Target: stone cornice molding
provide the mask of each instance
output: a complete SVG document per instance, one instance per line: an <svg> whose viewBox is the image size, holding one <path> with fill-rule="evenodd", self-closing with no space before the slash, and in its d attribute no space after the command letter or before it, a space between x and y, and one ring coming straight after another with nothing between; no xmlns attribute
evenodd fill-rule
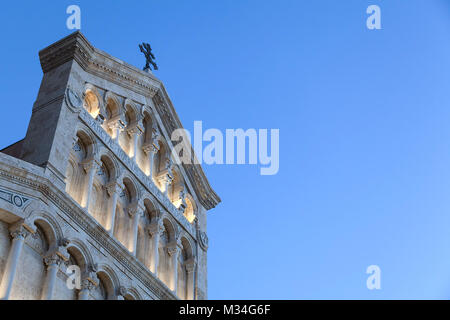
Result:
<svg viewBox="0 0 450 320"><path fill-rule="evenodd" d="M152 75L111 56L104 52L93 47L81 32L77 31L46 48L39 52L42 69L45 73L71 60L75 60L85 71L142 95L152 99L167 131L170 139L173 130L179 128L183 128L180 120L166 91L162 82ZM192 184L198 199L205 209L209 210L215 207L221 200L211 187L200 165L183 164L183 168Z"/></svg>
<svg viewBox="0 0 450 320"><path fill-rule="evenodd" d="M192 184L197 195L198 199L205 209L209 210L215 207L221 200L219 196L214 192L207 179L200 164L181 164L184 170ZM183 127L180 120L166 91L163 85L153 98L153 101L157 111L167 131L168 136L171 137L173 131ZM195 159L195 153L191 145L191 153ZM197 163L194 159L191 163Z"/></svg>
<svg viewBox="0 0 450 320"><path fill-rule="evenodd" d="M95 75L133 91L143 95L153 97L161 84L154 76L111 56L104 52L93 47L81 32L77 31L40 51L39 54L42 69L45 73L69 61L74 60L87 72Z"/></svg>
<svg viewBox="0 0 450 320"><path fill-rule="evenodd" d="M159 298L167 300L176 300L177 298L159 279L155 278L149 270L133 256L132 256L128 250L115 239L109 235L107 231L103 229L93 217L89 215L72 199L64 192L58 189L48 178L36 175L27 170L14 167L0 161L0 178L24 187L32 189L41 194L46 200L51 202L63 213L68 217L88 235L92 239L100 246L103 247L110 256L121 264L123 268L137 279L149 290ZM26 234L36 232L22 220L11 226ZM1 157L11 158L9 156L1 154ZM15 171L15 174L10 173Z"/></svg>

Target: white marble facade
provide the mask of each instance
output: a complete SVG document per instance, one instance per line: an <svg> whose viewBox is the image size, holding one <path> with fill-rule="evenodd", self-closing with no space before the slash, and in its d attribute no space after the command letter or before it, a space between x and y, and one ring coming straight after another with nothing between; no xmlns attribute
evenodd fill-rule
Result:
<svg viewBox="0 0 450 320"><path fill-rule="evenodd" d="M178 165L172 154L171 131L182 126L163 85L152 73L144 72L93 47L79 31L44 49L39 54L44 75L26 136L23 140L2 150L0 156L0 299L206 299L207 295L207 260L208 238L206 234L206 212L219 203L220 199L211 188L200 166ZM72 290L67 286L68 268L74 265L81 269L81 286Z"/></svg>

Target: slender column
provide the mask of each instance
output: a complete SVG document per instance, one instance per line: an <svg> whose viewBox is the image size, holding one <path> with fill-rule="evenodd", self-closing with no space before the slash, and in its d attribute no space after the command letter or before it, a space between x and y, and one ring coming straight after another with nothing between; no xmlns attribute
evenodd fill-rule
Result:
<svg viewBox="0 0 450 320"><path fill-rule="evenodd" d="M110 197L109 206L109 224L107 230L111 236L114 232L114 226L116 213L116 209L118 197L122 189L121 189L119 185L116 181L114 182L113 182L107 186L107 191Z"/></svg>
<svg viewBox="0 0 450 320"><path fill-rule="evenodd" d="M91 159L83 163L83 167L85 171L88 176L88 179L86 179L85 185L83 189L84 192L81 205L82 207L87 209L88 211L92 192L93 180L95 175L101 164L96 160L95 159Z"/></svg>
<svg viewBox="0 0 450 320"><path fill-rule="evenodd" d="M136 256L136 252L138 236L138 228L140 219L143 215L143 213L142 209L137 206L136 207L129 210L128 212L130 217L133 218L132 240L130 248L130 250L134 256Z"/></svg>
<svg viewBox="0 0 450 320"><path fill-rule="evenodd" d="M12 243L4 270L0 287L0 300L8 300L10 295L14 280L17 268L17 266L23 246L24 241L30 232L21 223L13 225L10 230L10 234L13 238Z"/></svg>
<svg viewBox="0 0 450 320"><path fill-rule="evenodd" d="M191 258L185 264L187 275L187 295L186 299L189 300L195 300L194 291L194 285L195 287L194 280L194 276L195 264L196 266L195 260Z"/></svg>
<svg viewBox="0 0 450 320"><path fill-rule="evenodd" d="M154 274L156 277L158 274L158 269L159 251L158 253L160 237L162 230L162 224L161 220L159 220L149 225L148 230L149 233L152 238L152 257L150 267L150 269Z"/></svg>
<svg viewBox="0 0 450 320"><path fill-rule="evenodd" d="M111 120L108 124L109 129L113 132L113 134L112 139L117 143L121 132L124 130L125 126L124 122L120 119L115 119L117 120Z"/></svg>
<svg viewBox="0 0 450 320"><path fill-rule="evenodd" d="M69 259L69 255L64 247L59 247L54 249L49 250L49 252L44 259L44 262L47 266L47 273L42 294L42 300L52 300L57 273L60 265L63 261L67 261Z"/></svg>
<svg viewBox="0 0 450 320"><path fill-rule="evenodd" d="M142 147L145 154L146 154L148 161L147 166L148 164L148 175L151 179L153 174L154 159L156 154L159 150L159 146L157 147L153 144L148 144Z"/></svg>
<svg viewBox="0 0 450 320"><path fill-rule="evenodd" d="M139 136L143 133L143 131L139 124L136 124L136 125L132 127L127 130L128 134L130 137L132 141L131 147L129 153L129 157L135 160L136 161L137 148L138 140Z"/></svg>
<svg viewBox="0 0 450 320"><path fill-rule="evenodd" d="M179 246L177 242L174 243L170 245L168 249L168 252L172 259L172 273L171 290L175 293L173 294L177 295L178 283L178 259L180 251L181 251Z"/></svg>

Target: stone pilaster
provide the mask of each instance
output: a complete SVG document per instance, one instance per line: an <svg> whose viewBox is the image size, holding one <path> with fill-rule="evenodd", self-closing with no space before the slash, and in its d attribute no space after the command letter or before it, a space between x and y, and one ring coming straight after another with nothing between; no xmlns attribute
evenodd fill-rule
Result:
<svg viewBox="0 0 450 320"><path fill-rule="evenodd" d="M128 212L129 216L133 219L132 228L132 237L130 247L129 249L131 253L135 256L136 256L137 243L138 237L138 230L140 218L143 216L144 208L143 208L136 203L132 205L128 208Z"/></svg>
<svg viewBox="0 0 450 320"><path fill-rule="evenodd" d="M93 182L94 177L98 169L100 168L101 164L98 160L94 159L90 159L83 162L83 168L87 176L83 190L84 192L83 194L81 206L86 209L89 210L89 206L92 192Z"/></svg>
<svg viewBox="0 0 450 320"><path fill-rule="evenodd" d="M108 231L110 235L113 235L114 231L114 226L116 213L116 209L118 198L119 195L122 190L121 186L119 185L117 181L114 181L107 186L107 191L110 197L109 202L109 207L108 212L109 216L108 223L106 230Z"/></svg>
<svg viewBox="0 0 450 320"><path fill-rule="evenodd" d="M159 252L158 253L160 237L163 230L162 220L160 219L159 219L148 226L148 232L152 238L152 255L150 267L150 271L154 273L155 276L159 275L158 274Z"/></svg>
<svg viewBox="0 0 450 320"><path fill-rule="evenodd" d="M195 260L192 258L185 262L185 266L187 274L187 295L186 299L189 300L195 300L195 274L196 264Z"/></svg>
<svg viewBox="0 0 450 320"><path fill-rule="evenodd" d="M17 269L17 265L19 261L25 239L29 234L35 232L24 224L23 221L19 221L10 227L10 234L12 238L12 242L4 270L0 287L0 300L8 300L10 295L14 280Z"/></svg>
<svg viewBox="0 0 450 320"><path fill-rule="evenodd" d="M57 247L59 248L51 249L44 258L44 262L47 267L47 272L42 294L42 300L52 300L53 296L57 273L62 262L64 261L68 261L69 255L64 247Z"/></svg>
<svg viewBox="0 0 450 320"><path fill-rule="evenodd" d="M174 292L175 295L177 295L178 283L178 263L179 255L181 251L181 243L178 242L180 241L174 241L173 243L169 244L167 249L168 253L170 256L172 261L171 266L172 264L172 273L170 289Z"/></svg>
<svg viewBox="0 0 450 320"><path fill-rule="evenodd" d="M143 131L142 126L138 123L137 123L126 130L130 138L131 142L131 144L129 152L129 157L135 160L136 163L136 159L138 140L139 136L142 135Z"/></svg>

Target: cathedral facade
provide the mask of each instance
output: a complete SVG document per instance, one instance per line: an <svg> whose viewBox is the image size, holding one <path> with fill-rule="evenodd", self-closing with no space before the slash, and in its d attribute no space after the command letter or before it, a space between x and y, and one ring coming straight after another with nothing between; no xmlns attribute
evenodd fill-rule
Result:
<svg viewBox="0 0 450 320"><path fill-rule="evenodd" d="M38 52L44 74L25 138L0 151L0 299L38 299L105 300L175 299L198 300L207 299L207 255L208 243L206 213L219 203L220 199L210 186L200 165L182 164L174 158L172 132L182 126L164 86L151 72L142 71L92 46L79 31Z"/></svg>

